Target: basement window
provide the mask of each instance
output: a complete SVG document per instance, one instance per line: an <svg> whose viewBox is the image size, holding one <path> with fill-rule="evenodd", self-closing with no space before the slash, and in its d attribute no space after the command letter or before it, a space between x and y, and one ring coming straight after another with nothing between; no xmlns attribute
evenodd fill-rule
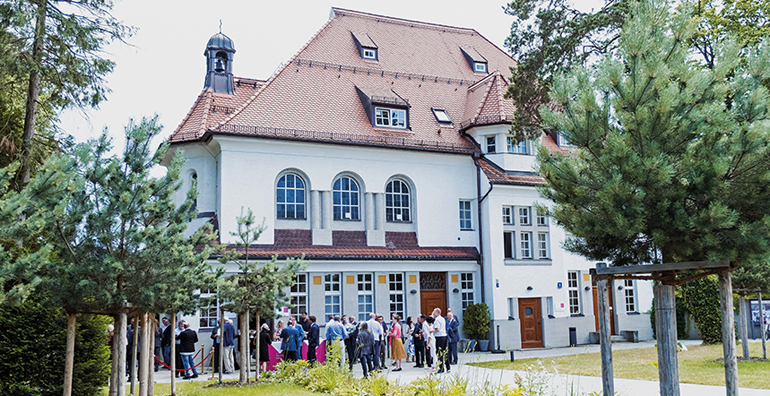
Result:
<svg viewBox="0 0 770 396"><path fill-rule="evenodd" d="M432 108L432 111L438 122L443 123L450 123L452 122L445 109L436 108Z"/></svg>
<svg viewBox="0 0 770 396"><path fill-rule="evenodd" d="M387 127L405 129L406 127L406 110L377 107L375 109L375 125L379 127Z"/></svg>

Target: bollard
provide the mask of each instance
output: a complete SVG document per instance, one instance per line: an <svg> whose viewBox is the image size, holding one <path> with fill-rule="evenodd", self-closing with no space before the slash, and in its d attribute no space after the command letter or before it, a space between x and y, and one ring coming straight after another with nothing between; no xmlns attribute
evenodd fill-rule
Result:
<svg viewBox="0 0 770 396"><path fill-rule="evenodd" d="M515 361L514 355L514 351L512 349L510 352L510 361L513 362Z"/></svg>

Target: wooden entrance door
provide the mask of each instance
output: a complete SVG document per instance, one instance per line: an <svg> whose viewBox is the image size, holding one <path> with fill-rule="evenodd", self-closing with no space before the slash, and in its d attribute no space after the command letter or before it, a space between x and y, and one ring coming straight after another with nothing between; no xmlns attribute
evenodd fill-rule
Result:
<svg viewBox="0 0 770 396"><path fill-rule="evenodd" d="M523 298L519 300L519 316L521 320L521 338L522 348L543 348L542 327L541 302L540 298Z"/></svg>
<svg viewBox="0 0 770 396"><path fill-rule="evenodd" d="M441 308L442 316L446 314L447 303L446 280L446 273L420 273L420 288L421 314L430 316L435 308Z"/></svg>
<svg viewBox="0 0 770 396"><path fill-rule="evenodd" d="M596 332L600 331L598 304L598 289L595 285L592 289L593 297L593 302ZM610 324L611 336L616 334L615 328L614 309L614 305L613 290L610 289L608 294L609 296Z"/></svg>

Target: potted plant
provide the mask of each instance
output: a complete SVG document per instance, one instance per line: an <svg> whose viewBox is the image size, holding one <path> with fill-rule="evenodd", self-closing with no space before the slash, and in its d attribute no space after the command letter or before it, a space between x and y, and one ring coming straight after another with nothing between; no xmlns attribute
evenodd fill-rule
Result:
<svg viewBox="0 0 770 396"><path fill-rule="evenodd" d="M477 341L480 346L480 351L487 351L489 346L489 340L486 338L490 328L491 318L488 306L484 303L479 303L477 304L469 304L466 308L463 315L463 322L462 329L465 334L472 339Z"/></svg>

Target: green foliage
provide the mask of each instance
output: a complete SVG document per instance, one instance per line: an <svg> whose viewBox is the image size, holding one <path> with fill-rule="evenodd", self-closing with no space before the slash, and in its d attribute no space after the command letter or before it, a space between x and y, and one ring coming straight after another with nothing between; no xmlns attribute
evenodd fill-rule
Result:
<svg viewBox="0 0 770 396"><path fill-rule="evenodd" d="M704 68L691 61L686 41L696 33L697 21L684 12L671 17L667 1L649 0L633 6L634 18L628 18L623 28L616 54L605 56L596 69L576 68L573 72L555 77L552 99L563 111L557 112L541 106L541 114L548 127L564 132L567 140L579 148L574 155L552 155L543 147L538 153L540 173L547 182L540 192L555 204L551 214L573 236L565 242L566 249L594 260L605 260L617 265L662 262L729 259L739 263L763 259L770 249L770 166L769 95L761 82L770 76L770 45L742 49L731 40L715 44L716 60L714 69ZM745 65L740 60L739 51L745 51ZM724 101L729 91L731 100L729 107Z"/></svg>
<svg viewBox="0 0 770 396"><path fill-rule="evenodd" d="M718 281L716 275L711 276L687 283L682 286L683 294L686 303L686 307L696 324L700 333L702 339L705 344L714 344L722 342L722 323L720 307L720 298L719 294Z"/></svg>
<svg viewBox="0 0 770 396"><path fill-rule="evenodd" d="M687 311L685 299L677 295L675 299L676 309L677 331L677 339L681 340L690 338L687 329ZM656 338L655 302L653 298L650 316L650 320L654 340Z"/></svg>
<svg viewBox="0 0 770 396"><path fill-rule="evenodd" d="M287 258L282 265L277 264L277 255L264 264L249 260L249 249L252 243L256 241L265 229L263 224L257 226L253 212L249 209L246 215L237 217L238 231L230 234L238 238L236 248L229 251L219 259L222 264L230 262L236 263L240 272L229 277L219 279L218 298L226 301L221 305L229 311L241 313L249 311L272 314L274 307L279 306L286 306L289 302L284 290L294 284L297 272L306 267L303 258Z"/></svg>
<svg viewBox="0 0 770 396"><path fill-rule="evenodd" d="M475 304L469 304L466 308L463 314L463 320L462 329L465 334L476 340L485 339L489 331L491 321L491 317L488 306L484 303L479 303Z"/></svg>
<svg viewBox="0 0 770 396"><path fill-rule="evenodd" d="M63 371L67 328L67 316L63 310L46 305L46 301L38 296L30 299L20 305L12 307L6 306L0 307L0 369L4 373L0 378L0 394L15 395L45 396L61 395L64 375ZM106 327L111 321L110 317L87 315L80 315L77 323L73 383L73 394L86 396L93 395L101 395L102 387L106 385L110 370L109 351L107 344Z"/></svg>

